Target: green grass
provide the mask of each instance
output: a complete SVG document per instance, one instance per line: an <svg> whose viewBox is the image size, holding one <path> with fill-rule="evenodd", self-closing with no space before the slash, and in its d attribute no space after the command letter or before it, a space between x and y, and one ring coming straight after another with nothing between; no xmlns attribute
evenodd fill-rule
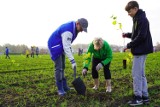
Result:
<svg viewBox="0 0 160 107"><path fill-rule="evenodd" d="M92 90L93 84L93 80L91 74L90 67L86 78L82 77L81 73L83 64L83 56L75 55L75 59L78 67L77 70L77 77L80 76L83 80L87 88L86 96L81 96L77 94L75 90L70 90L65 97L59 97L57 94L57 88L55 85L54 70L54 64L48 55L41 55L37 58L27 58L22 55L10 55L11 59L5 59L5 56L0 55L0 106L5 107L64 107L128 107L127 102L129 100L132 98L133 91L132 82L131 70L132 64L131 62L127 64L127 69L123 69L122 61L126 54L122 53L114 53L113 58L110 69L112 77L112 93L105 93L105 82L103 72L102 70L99 71L100 77L100 88L96 91ZM160 63L159 59L160 57L160 53L155 53L148 55L146 62L146 75L148 82L148 87L151 103L147 107L156 107L160 106ZM74 80L73 75L73 71L71 68L71 64L66 57L66 64L65 75L68 81L68 86L73 87L71 83Z"/></svg>

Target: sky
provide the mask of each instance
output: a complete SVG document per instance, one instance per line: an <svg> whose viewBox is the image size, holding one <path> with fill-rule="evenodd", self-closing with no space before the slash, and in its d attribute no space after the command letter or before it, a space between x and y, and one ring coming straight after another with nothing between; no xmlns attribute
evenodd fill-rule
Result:
<svg viewBox="0 0 160 107"><path fill-rule="evenodd" d="M86 18L89 24L88 27L88 33L83 32L78 34L76 39L72 44L87 44L91 42L95 37L101 37L105 40L110 44L120 45L122 46L127 44L131 39L123 39L121 35L122 31L117 29L117 27L112 24L112 19L110 18L112 15L117 16L117 21L122 23L122 28L123 32L131 32L132 28L132 19L127 13L124 9L126 5L130 0L0 0L0 45L2 46L7 43L14 45L23 44L29 46L40 46L47 47L47 43L48 39L54 30L62 24L72 20L75 21L80 18ZM160 32L159 27L160 23L159 18L160 20L160 14L159 14L160 7L156 0L138 0L139 7L145 11L147 17L150 22L150 28L154 46L159 42L160 44Z"/></svg>

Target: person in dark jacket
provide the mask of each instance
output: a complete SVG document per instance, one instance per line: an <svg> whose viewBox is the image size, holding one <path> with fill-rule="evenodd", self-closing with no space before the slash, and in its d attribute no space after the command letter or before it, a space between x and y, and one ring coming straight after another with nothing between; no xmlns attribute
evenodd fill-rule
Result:
<svg viewBox="0 0 160 107"><path fill-rule="evenodd" d="M35 52L34 46L31 46L31 57L34 58L34 50Z"/></svg>
<svg viewBox="0 0 160 107"><path fill-rule="evenodd" d="M110 92L112 91L111 88L111 80L110 65L112 58L112 50L110 46L106 41L101 38L95 38L91 44L90 44L86 55L84 59L84 63L82 73L82 75L86 76L85 75L87 74L88 68L90 64L92 58L92 77L94 80L94 85L93 89L96 90L99 88L99 76L98 74L99 70L103 68L105 80L106 80L106 92Z"/></svg>
<svg viewBox="0 0 160 107"><path fill-rule="evenodd" d="M5 51L6 57L4 58L8 59L6 58L10 59L9 54L9 50L7 46Z"/></svg>
<svg viewBox="0 0 160 107"><path fill-rule="evenodd" d="M36 54L38 58L39 53L39 49L40 48L36 47Z"/></svg>
<svg viewBox="0 0 160 107"><path fill-rule="evenodd" d="M125 10L129 13L127 14L133 18L133 24L132 33L124 33L122 34L123 38L128 37L126 38L131 38L131 42L127 44L126 48L124 48L124 52L127 49L131 49L131 53L133 54L133 61L132 72L133 84L134 96L133 100L132 100L128 102L131 106L140 105L144 103L149 103L149 96L148 91L147 80L145 74L145 62L147 55L148 54L153 52L153 48L152 39L150 31L149 22L144 11L141 9L139 9L139 4L136 2L138 1L131 1L126 5Z"/></svg>
<svg viewBox="0 0 160 107"><path fill-rule="evenodd" d="M76 38L78 34L78 33L83 31L87 32L88 22L85 18L81 18L76 21L71 21L63 24L55 30L49 38L48 43L48 47L52 61L53 60L55 64L55 74L56 84L58 88L58 94L62 96L66 94L66 91L70 90L70 89L67 84L67 81L64 75L65 63L65 54L66 54L72 65L72 69L74 69L76 67L76 63L72 53L71 45L72 43Z"/></svg>

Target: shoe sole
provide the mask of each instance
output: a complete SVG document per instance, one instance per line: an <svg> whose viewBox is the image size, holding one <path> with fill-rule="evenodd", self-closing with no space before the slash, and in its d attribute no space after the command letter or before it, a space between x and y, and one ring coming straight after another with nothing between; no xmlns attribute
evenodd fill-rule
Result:
<svg viewBox="0 0 160 107"><path fill-rule="evenodd" d="M137 104L130 104L130 106L134 106L141 105L144 103L141 103Z"/></svg>
<svg viewBox="0 0 160 107"><path fill-rule="evenodd" d="M111 91L106 91L107 93L111 93Z"/></svg>

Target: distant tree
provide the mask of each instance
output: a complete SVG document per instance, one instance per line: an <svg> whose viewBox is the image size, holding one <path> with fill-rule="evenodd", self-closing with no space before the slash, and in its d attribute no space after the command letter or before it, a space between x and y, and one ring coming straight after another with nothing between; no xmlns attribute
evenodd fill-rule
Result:
<svg viewBox="0 0 160 107"><path fill-rule="evenodd" d="M111 45L112 51L115 52L120 52L123 47L121 46L115 45Z"/></svg>
<svg viewBox="0 0 160 107"><path fill-rule="evenodd" d="M155 51L160 51L160 43L158 41L157 44L155 47Z"/></svg>
<svg viewBox="0 0 160 107"><path fill-rule="evenodd" d="M0 52L4 52L3 53L5 52L5 48L8 47L10 49L10 53L13 54L25 54L25 50L29 48L25 45L24 44L20 45L13 45L6 43L8 44L4 44L3 46L0 46Z"/></svg>
<svg viewBox="0 0 160 107"><path fill-rule="evenodd" d="M88 48L89 44L74 44L76 45L72 45L72 47L74 51L74 52L78 53L79 52L79 48L83 49L83 52L86 52ZM114 53L115 52L120 52L123 47L123 46L114 45L110 45Z"/></svg>
<svg viewBox="0 0 160 107"><path fill-rule="evenodd" d="M43 48L39 50L40 54L48 54L48 49L47 48Z"/></svg>
<svg viewBox="0 0 160 107"><path fill-rule="evenodd" d="M4 52L3 51L3 47L1 45L0 47L0 53Z"/></svg>

